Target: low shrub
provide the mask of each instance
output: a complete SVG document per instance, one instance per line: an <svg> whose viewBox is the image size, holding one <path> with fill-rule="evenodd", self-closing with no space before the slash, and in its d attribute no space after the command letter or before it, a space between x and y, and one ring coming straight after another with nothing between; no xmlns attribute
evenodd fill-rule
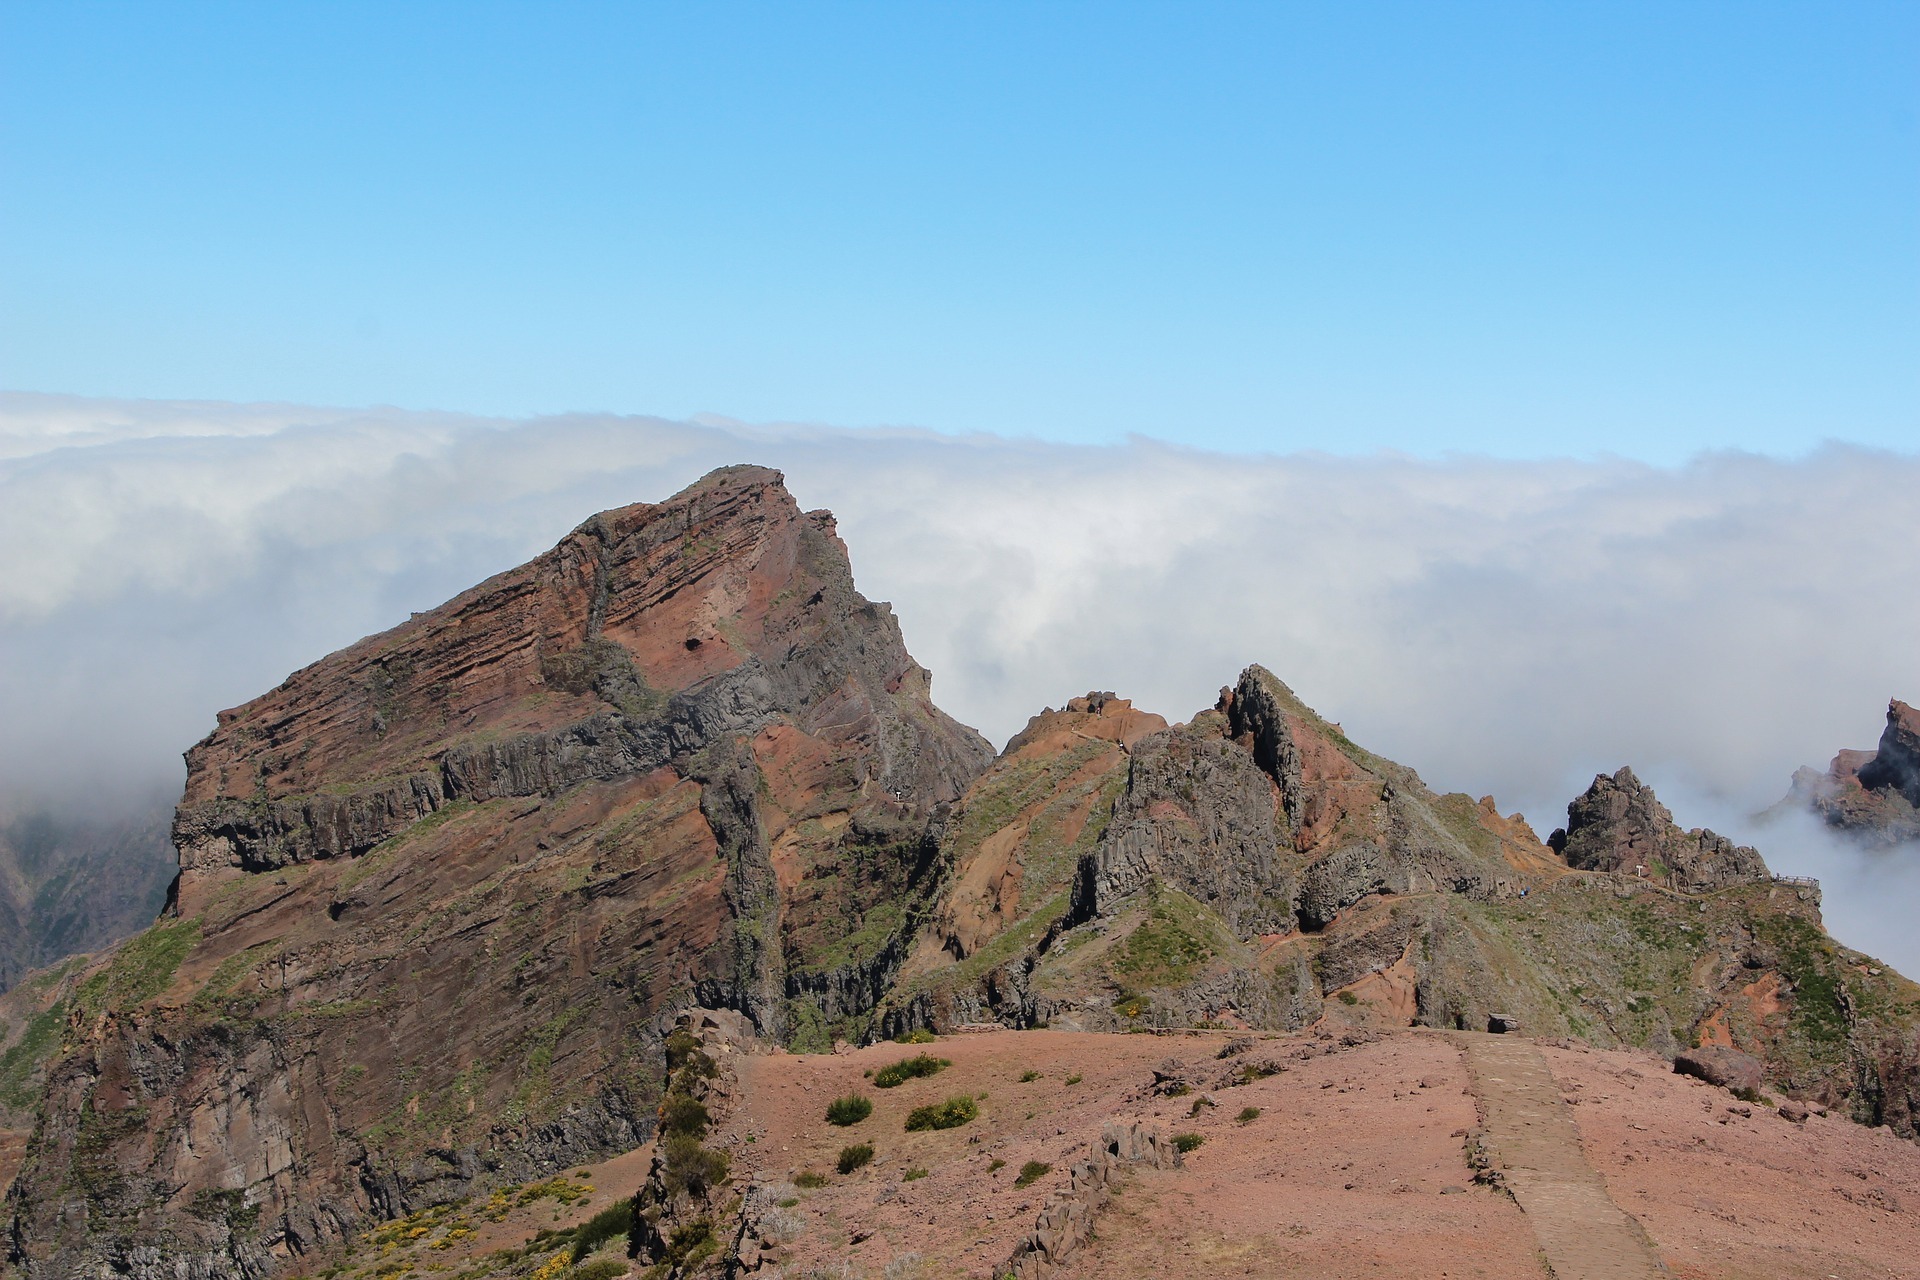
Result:
<svg viewBox="0 0 1920 1280"><path fill-rule="evenodd" d="M1359 1002L1357 995L1353 991L1343 990L1337 993L1337 998L1343 1005L1350 1006L1356 1006Z"/></svg>
<svg viewBox="0 0 1920 1280"><path fill-rule="evenodd" d="M1025 1083L1034 1081L1040 1078L1040 1073L1036 1070L1029 1069L1023 1072L1019 1078L1021 1082Z"/></svg>
<svg viewBox="0 0 1920 1280"><path fill-rule="evenodd" d="M833 1125L845 1127L861 1122L871 1115L873 1108L872 1101L863 1095L853 1094L834 1099L827 1108L826 1119Z"/></svg>
<svg viewBox="0 0 1920 1280"><path fill-rule="evenodd" d="M628 1274L630 1266L623 1260L617 1260L610 1258L603 1258L574 1266L566 1275L568 1280L615 1280Z"/></svg>
<svg viewBox="0 0 1920 1280"><path fill-rule="evenodd" d="M671 1134L663 1145L663 1179L670 1194L676 1195L683 1191L695 1195L701 1195L725 1182L729 1174L730 1160L724 1152L705 1147L690 1134Z"/></svg>
<svg viewBox="0 0 1920 1280"><path fill-rule="evenodd" d="M1249 1106L1242 1109L1236 1117L1236 1121L1241 1124L1247 1124L1258 1118L1262 1113L1262 1108Z"/></svg>
<svg viewBox="0 0 1920 1280"><path fill-rule="evenodd" d="M903 1181L913 1181L923 1179L929 1176L929 1169L918 1167L907 1169L903 1176Z"/></svg>
<svg viewBox="0 0 1920 1280"><path fill-rule="evenodd" d="M1076 1085L1081 1082L1083 1078L1081 1074L1076 1073L1066 1077L1063 1083L1066 1085Z"/></svg>
<svg viewBox="0 0 1920 1280"><path fill-rule="evenodd" d="M1002 1158L996 1157L990 1161L987 1172L992 1173L1006 1166L1007 1162Z"/></svg>
<svg viewBox="0 0 1920 1280"><path fill-rule="evenodd" d="M1022 1167L1014 1182L1015 1188L1024 1188L1030 1185L1051 1171L1052 1165L1041 1161L1029 1160Z"/></svg>
<svg viewBox="0 0 1920 1280"><path fill-rule="evenodd" d="M828 1185L829 1180L826 1176L810 1170L803 1170L793 1176L792 1180L795 1186L804 1189L817 1189Z"/></svg>
<svg viewBox="0 0 1920 1280"><path fill-rule="evenodd" d="M629 1234L633 1225L632 1202L623 1200L607 1207L594 1215L574 1230L571 1259L576 1264L585 1259L607 1241Z"/></svg>
<svg viewBox="0 0 1920 1280"><path fill-rule="evenodd" d="M917 1028L894 1037L894 1042L902 1044L915 1044L934 1043L937 1038L933 1032L924 1028Z"/></svg>
<svg viewBox="0 0 1920 1280"><path fill-rule="evenodd" d="M904 1059L881 1068L873 1077L873 1084L879 1088L894 1088L911 1079L929 1077L951 1065L949 1060L922 1053L912 1058Z"/></svg>
<svg viewBox="0 0 1920 1280"><path fill-rule="evenodd" d="M915 1108L908 1116L905 1127L908 1131L941 1130L955 1128L974 1120L978 1114L977 1104L970 1096L958 1095L937 1104L931 1104Z"/></svg>
<svg viewBox="0 0 1920 1280"><path fill-rule="evenodd" d="M1189 1118L1198 1117L1204 1109L1212 1108L1217 1106L1214 1100L1204 1095L1194 1101L1189 1112Z"/></svg>
<svg viewBox="0 0 1920 1280"><path fill-rule="evenodd" d="M718 1250L719 1240L714 1234L711 1219L701 1217L673 1231L666 1243L665 1253L661 1261L668 1264L667 1270L671 1273L700 1262Z"/></svg>
<svg viewBox="0 0 1920 1280"><path fill-rule="evenodd" d="M840 1151L836 1168L841 1175L849 1174L870 1163L874 1155L872 1144L862 1143L847 1146Z"/></svg>
<svg viewBox="0 0 1920 1280"><path fill-rule="evenodd" d="M1201 1134L1189 1132L1175 1135L1173 1139L1174 1147L1183 1154L1191 1152L1205 1143L1205 1137Z"/></svg>
<svg viewBox="0 0 1920 1280"><path fill-rule="evenodd" d="M709 1112L702 1102L682 1093L669 1093L659 1107L659 1123L661 1131L666 1134L687 1134L697 1139L704 1137L711 1123Z"/></svg>

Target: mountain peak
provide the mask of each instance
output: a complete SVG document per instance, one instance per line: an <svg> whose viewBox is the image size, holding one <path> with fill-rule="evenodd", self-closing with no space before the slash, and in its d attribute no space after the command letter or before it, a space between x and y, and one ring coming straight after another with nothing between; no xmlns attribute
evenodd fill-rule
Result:
<svg viewBox="0 0 1920 1280"><path fill-rule="evenodd" d="M1920 711L1896 698L1889 701L1883 732L1874 750L1844 749L1836 753L1825 772L1805 767L1796 772L1788 795L1776 806L1808 807L1833 827L1873 844L1891 845L1920 840Z"/></svg>

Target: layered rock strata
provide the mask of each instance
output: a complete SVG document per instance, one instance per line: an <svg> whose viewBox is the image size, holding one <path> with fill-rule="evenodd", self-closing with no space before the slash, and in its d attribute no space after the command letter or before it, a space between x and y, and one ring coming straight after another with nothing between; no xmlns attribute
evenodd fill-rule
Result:
<svg viewBox="0 0 1920 1280"><path fill-rule="evenodd" d="M830 514L801 512L773 471L729 467L667 501L597 515L540 558L299 672L258 700L228 712L188 757L188 783L173 826L181 872L168 918L109 957L80 988L67 1052L49 1065L40 1122L10 1195L11 1255L28 1276L257 1277L378 1220L639 1144L652 1131L671 1014L694 1003L738 1010L765 1036L823 1043L832 1026L872 1007L929 907L940 817L991 757L980 737L940 714L887 606L859 596Z"/></svg>

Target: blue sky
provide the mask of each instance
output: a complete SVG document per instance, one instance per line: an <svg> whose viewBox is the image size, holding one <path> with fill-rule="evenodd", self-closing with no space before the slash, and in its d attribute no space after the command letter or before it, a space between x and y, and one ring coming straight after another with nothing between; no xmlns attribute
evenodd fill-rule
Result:
<svg viewBox="0 0 1920 1280"><path fill-rule="evenodd" d="M505 415L585 410L928 428L1099 442L1135 433L1223 449L1626 455L1666 463L1715 447L1796 455L1828 437L1911 450L1920 437L1920 12L1914 4L782 5L100 5L0 5L0 387L97 395L411 405Z"/></svg>

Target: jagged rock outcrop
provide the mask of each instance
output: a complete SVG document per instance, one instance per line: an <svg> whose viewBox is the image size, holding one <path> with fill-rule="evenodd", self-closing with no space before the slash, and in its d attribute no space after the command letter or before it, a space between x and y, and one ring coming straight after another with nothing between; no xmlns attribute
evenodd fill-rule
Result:
<svg viewBox="0 0 1920 1280"><path fill-rule="evenodd" d="M1051 712L1018 738L958 807L949 828L963 834L949 849L959 887L999 877L997 852L1033 848L1048 828L1036 816L1093 808L1068 848L1047 840L1046 866L1075 853L1069 894L1027 898L982 920L1000 931L990 944L976 927L963 946L922 947L883 1007L889 1029L984 1020L1098 1029L1218 1022L1295 1029L1320 1016L1326 992L1316 979L1316 943L1300 945L1302 933L1342 942L1350 908L1378 897L1447 894L1484 902L1515 892L1527 873L1559 867L1520 819L1501 818L1488 802L1432 795L1413 771L1370 755L1301 703L1277 677L1255 665L1192 723L1139 733L1103 756L1091 750L1091 725ZM1344 950L1360 966L1352 978L1400 965L1414 934L1408 933L1387 956L1376 946ZM1423 955L1432 950L1430 921L1418 930Z"/></svg>
<svg viewBox="0 0 1920 1280"><path fill-rule="evenodd" d="M1629 770L1600 780L1571 806L1570 828L1545 847L1520 815L1501 816L1490 798L1433 795L1413 771L1366 752L1257 666L1190 724L1145 733L1096 760L1079 719L1050 712L975 784L950 819L951 886L1008 882L1007 863L991 855L1016 846L1052 867L1077 848L1071 893L1001 895L958 947L925 935L881 1007L887 1032L987 1021L1091 1030L1229 1025L1278 1030L1416 1025L1484 1029L1498 1013L1533 1033L1675 1053L1718 1044L1760 1061L1766 1088L1909 1134L1918 1113L1920 989L1825 935L1816 883L1773 879L1757 853L1707 830L1684 831ZM1038 815L1088 812L1070 847Z"/></svg>
<svg viewBox="0 0 1920 1280"><path fill-rule="evenodd" d="M1788 796L1777 807L1808 807L1830 825L1873 844L1887 846L1920 840L1920 711L1899 700L1890 701L1884 730L1875 751L1841 750L1823 773L1808 767L1796 771Z"/></svg>
<svg viewBox="0 0 1920 1280"><path fill-rule="evenodd" d="M1249 753L1226 737L1218 713L1198 718L1193 724L1152 734L1131 751L1127 781L1099 849L1082 859L1073 905L1075 919L1092 919L1158 876L1206 903L1242 935L1283 932L1290 928L1296 882L1279 851L1288 834L1276 791Z"/></svg>
<svg viewBox="0 0 1920 1280"><path fill-rule="evenodd" d="M1020 1280L1037 1280L1070 1261L1093 1240L1097 1215L1109 1200L1113 1183L1126 1171L1138 1165L1161 1170L1179 1167L1185 1162L1176 1146L1162 1131L1138 1124L1107 1124L1090 1158L1071 1167L1069 1188L1051 1195L1037 1216L1035 1226L1013 1251L1002 1271Z"/></svg>
<svg viewBox="0 0 1920 1280"><path fill-rule="evenodd" d="M704 1142L710 1129L722 1123L737 1103L738 1082L731 1065L736 1054L753 1049L753 1024L730 1011L695 1010L682 1015L667 1039L667 1085L661 1108L663 1127L647 1177L632 1201L628 1253L667 1280L733 1274L742 1255L754 1252L746 1236L761 1227L766 1205L746 1205L733 1189L729 1156Z"/></svg>
<svg viewBox="0 0 1920 1280"><path fill-rule="evenodd" d="M694 1003L739 1010L762 1035L813 1042L853 1033L932 909L939 819L990 760L989 746L938 711L887 607L860 597L829 514L801 512L774 471L740 466L716 472L665 503L624 508L592 518L544 556L297 673L264 697L230 712L193 752L174 828L181 872L168 919L99 961L77 988L69 1052L49 1065L42 1119L9 1197L12 1256L27 1276L254 1277L335 1241L362 1225L634 1145L650 1133L664 1073L663 1018Z"/></svg>
<svg viewBox="0 0 1920 1280"><path fill-rule="evenodd" d="M1143 740L1132 752L1126 786L1100 847L1083 858L1073 904L1074 921L1094 919L1156 877L1205 903L1241 937L1323 929L1345 908L1368 894L1430 892L1491 893L1494 879L1429 807L1432 798L1413 772L1341 747L1272 674L1254 665L1221 698L1220 709Z"/></svg>
<svg viewBox="0 0 1920 1280"><path fill-rule="evenodd" d="M1892 700L1889 705L1886 725L1872 760L1861 765L1858 774L1862 788L1876 792L1897 792L1910 807L1920 808L1920 711L1898 700Z"/></svg>
<svg viewBox="0 0 1920 1280"><path fill-rule="evenodd" d="M1549 843L1573 869L1639 875L1696 893L1743 882L1765 879L1769 873L1759 853L1706 829L1680 830L1670 812L1627 766L1610 776L1598 774L1588 790L1569 805L1567 827L1552 834Z"/></svg>

